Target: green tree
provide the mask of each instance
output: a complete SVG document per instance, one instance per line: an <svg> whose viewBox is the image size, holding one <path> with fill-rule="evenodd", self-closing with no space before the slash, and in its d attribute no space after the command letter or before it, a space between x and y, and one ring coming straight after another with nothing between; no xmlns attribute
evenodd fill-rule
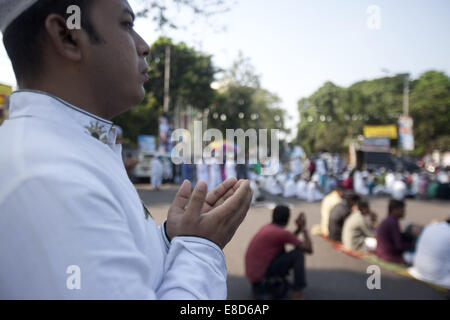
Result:
<svg viewBox="0 0 450 320"><path fill-rule="evenodd" d="M301 99L298 104L301 118L298 128L297 142L301 144L307 153L315 152L321 150L326 150L334 152L343 152L343 143L348 133L352 128L353 123L346 121L347 114L346 112L345 101L353 97L343 89L330 82L327 82L318 90L308 98Z"/></svg>
<svg viewBox="0 0 450 320"><path fill-rule="evenodd" d="M341 88L330 82L326 83L308 98L301 99L298 104L301 120L298 126L298 134L295 142L302 145L308 153L324 150L335 152L345 152L351 140L362 134L364 125L372 125L395 124L402 113L404 81L408 74L400 74L393 77L388 77L355 83L348 88ZM450 80L444 73L433 71L422 74L417 80L410 82L411 91L410 96L411 114L415 123L414 129L416 144L415 154L421 154L434 148L443 149L448 148L450 137Z"/></svg>
<svg viewBox="0 0 450 320"><path fill-rule="evenodd" d="M430 71L423 74L416 80L412 82L411 99L410 98L411 106L410 111L414 121L414 132L417 149L414 151L418 154L431 151L434 149L449 150L450 146L450 78L442 72Z"/></svg>
<svg viewBox="0 0 450 320"><path fill-rule="evenodd" d="M260 82L260 78L250 60L240 53L237 59L235 60L230 69L225 71L223 77L219 82L219 89L215 100L210 111L209 123L209 127L217 128L224 133L226 129L241 129L246 130L251 128L258 129L278 129L285 131L284 121L285 111L280 107L281 99L275 94L261 87ZM226 117L227 120L221 119L222 115Z"/></svg>
<svg viewBox="0 0 450 320"><path fill-rule="evenodd" d="M192 48L183 43L175 44L169 39L161 36L151 47L151 52L148 60L150 69L149 75L150 79L145 85L146 89L159 105L162 109L164 96L164 83L165 61L166 47L170 46L171 50L170 91L170 110L174 110L175 106L179 104L190 105L200 110L207 108L213 101L215 97L214 90L210 87L218 70L213 65L211 55L207 55Z"/></svg>

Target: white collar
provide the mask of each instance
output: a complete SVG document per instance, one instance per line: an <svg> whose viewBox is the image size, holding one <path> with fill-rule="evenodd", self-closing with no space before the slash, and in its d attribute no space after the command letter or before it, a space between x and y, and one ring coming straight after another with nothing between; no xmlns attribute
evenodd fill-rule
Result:
<svg viewBox="0 0 450 320"><path fill-rule="evenodd" d="M78 108L59 98L44 92L32 90L20 90L12 93L10 100L10 104L9 119L24 117L34 117L57 122L61 125L77 129L86 134L106 144L111 146L115 145L117 134L116 128L112 122L101 118L90 113L82 109Z"/></svg>

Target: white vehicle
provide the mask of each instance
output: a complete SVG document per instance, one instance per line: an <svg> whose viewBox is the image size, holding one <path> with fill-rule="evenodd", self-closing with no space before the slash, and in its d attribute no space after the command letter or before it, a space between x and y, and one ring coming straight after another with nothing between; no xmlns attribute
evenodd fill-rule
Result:
<svg viewBox="0 0 450 320"><path fill-rule="evenodd" d="M145 154L141 152L138 155L138 163L132 171L131 173L132 177L137 179L150 178L150 162L154 155L152 154Z"/></svg>
<svg viewBox="0 0 450 320"><path fill-rule="evenodd" d="M156 153L148 153L140 152L138 155L138 163L135 167L131 172L132 177L137 180L146 179L150 179L151 171L150 163ZM171 160L170 155L165 155L157 154L160 156L165 168L168 167L167 162L171 164ZM171 173L164 170L163 179L172 179Z"/></svg>

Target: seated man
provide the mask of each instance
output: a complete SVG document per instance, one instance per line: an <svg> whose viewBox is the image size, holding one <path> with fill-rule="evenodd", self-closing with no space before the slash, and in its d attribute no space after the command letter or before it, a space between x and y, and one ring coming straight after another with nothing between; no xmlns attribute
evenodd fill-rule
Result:
<svg viewBox="0 0 450 320"><path fill-rule="evenodd" d="M263 226L251 241L247 251L245 260L246 268L246 276L253 285L254 292L259 287L264 280L277 277L285 277L292 268L294 272L294 288L293 299L303 299L302 289L306 287L304 264L304 253L312 254L313 250L311 241L306 226L306 220L305 216L302 212L296 220L297 230L293 233L285 229L288 223L290 215L290 210L288 207L279 205L273 210L273 220L271 224ZM287 252L285 250L285 244L291 244L295 246L294 250ZM297 236L302 232L304 241L300 241Z"/></svg>
<svg viewBox="0 0 450 320"><path fill-rule="evenodd" d="M329 224L329 239L334 241L341 242L342 230L345 220L351 213L351 209L355 203L356 204L359 199L358 195L352 191L347 191L344 195L343 200L332 209L330 213Z"/></svg>
<svg viewBox="0 0 450 320"><path fill-rule="evenodd" d="M377 241L377 245L376 252L377 256L386 261L402 264L409 264L412 262L405 260L408 251L412 251L415 246L413 237L408 232L402 233L400 229L399 220L405 216L405 202L399 200L391 199L389 203L389 212L388 217L378 226L376 235Z"/></svg>
<svg viewBox="0 0 450 320"><path fill-rule="evenodd" d="M342 233L343 246L348 250L365 251L370 251L375 249L375 246L368 245L375 242L375 231L373 227L376 220L376 215L370 211L369 204L366 200L361 200L352 207L352 212L349 217L345 220Z"/></svg>
<svg viewBox="0 0 450 320"><path fill-rule="evenodd" d="M446 221L433 224L426 227L420 237L417 246L413 267L408 270L415 278L442 286L450 290L450 218Z"/></svg>
<svg viewBox="0 0 450 320"><path fill-rule="evenodd" d="M327 236L329 235L329 219L331 210L339 203L341 202L344 194L345 188L342 186L337 186L334 191L329 194L322 200L321 207L321 219L320 230L322 235Z"/></svg>

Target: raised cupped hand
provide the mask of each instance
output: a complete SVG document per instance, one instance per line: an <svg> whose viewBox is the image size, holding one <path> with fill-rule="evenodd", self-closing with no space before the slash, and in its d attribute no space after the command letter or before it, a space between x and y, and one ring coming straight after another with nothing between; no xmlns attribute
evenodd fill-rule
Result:
<svg viewBox="0 0 450 320"><path fill-rule="evenodd" d="M250 206L253 192L251 190L249 181L242 180L238 181L233 178L224 182L215 189L211 193L207 194L207 187L206 183L202 181L198 182L191 196L191 189L189 181L185 181L179 190L169 210L166 228L166 232L169 238L172 239L177 236L195 236L205 238L215 243L222 249L229 242L244 219Z"/></svg>

